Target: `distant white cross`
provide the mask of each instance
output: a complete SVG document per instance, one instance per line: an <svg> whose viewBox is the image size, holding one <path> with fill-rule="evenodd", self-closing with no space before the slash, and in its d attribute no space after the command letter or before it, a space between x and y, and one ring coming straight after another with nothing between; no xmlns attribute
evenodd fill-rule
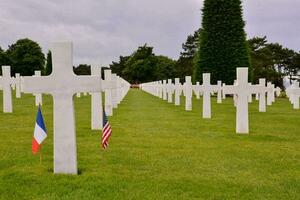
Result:
<svg viewBox="0 0 300 200"><path fill-rule="evenodd" d="M222 85L222 99L226 99L226 95L223 91L223 89L226 85L224 82Z"/></svg>
<svg viewBox="0 0 300 200"><path fill-rule="evenodd" d="M105 91L105 111L107 116L112 116L113 114L113 110L112 93L112 89L110 88L106 88L104 89ZM105 69L104 74L105 81L112 82L113 82L112 79L112 75L111 70L106 70Z"/></svg>
<svg viewBox="0 0 300 200"><path fill-rule="evenodd" d="M167 81L165 80L163 80L162 88L163 94L163 100L167 100Z"/></svg>
<svg viewBox="0 0 300 200"><path fill-rule="evenodd" d="M200 99L200 83L198 82L196 82L196 85L193 85L193 90L195 94L196 98L196 99Z"/></svg>
<svg viewBox="0 0 300 200"><path fill-rule="evenodd" d="M101 92L91 93L91 129L94 130L102 130L103 124L103 113L102 96L102 92L100 91ZM91 66L91 75L96 76L98 76L101 80L101 67L99 66ZM101 88L102 90L102 87Z"/></svg>
<svg viewBox="0 0 300 200"><path fill-rule="evenodd" d="M35 105L38 106L43 104L43 101L42 94L40 93L36 94L34 94L35 98ZM41 71L35 71L35 73L34 77L41 77Z"/></svg>
<svg viewBox="0 0 300 200"><path fill-rule="evenodd" d="M2 66L2 77L0 77L0 85L2 86L3 94L3 112L6 113L11 113L13 112L12 97L11 85L13 84L13 80L11 77L10 66Z"/></svg>
<svg viewBox="0 0 300 200"><path fill-rule="evenodd" d="M172 79L168 79L168 82L166 88L167 86L167 93L168 97L167 95L168 103L172 103L173 101L174 86L172 82Z"/></svg>
<svg viewBox="0 0 300 200"><path fill-rule="evenodd" d="M54 173L77 174L77 163L76 140L75 117L73 95L79 92L101 92L101 79L97 76L76 76L73 71L72 54L72 42L61 42L59 43L54 43L51 47L53 68L51 75L39 77L23 77L24 87L24 92L29 93L47 93L53 95L54 123Z"/></svg>
<svg viewBox="0 0 300 200"><path fill-rule="evenodd" d="M260 79L259 80L259 85L254 85L252 86L253 90L253 94L254 93L258 96L259 104L259 112L266 112L266 94L267 90L266 83L266 79L262 79L264 78Z"/></svg>
<svg viewBox="0 0 300 200"><path fill-rule="evenodd" d="M191 76L186 76L185 78L185 82L183 88L184 88L183 91L185 98L185 110L187 111L191 111L192 109L192 87Z"/></svg>
<svg viewBox="0 0 300 200"><path fill-rule="evenodd" d="M217 81L216 91L217 93L217 103L220 104L222 103L222 81Z"/></svg>
<svg viewBox="0 0 300 200"><path fill-rule="evenodd" d="M21 98L21 78L19 73L17 73L15 74L15 78L16 92L16 98Z"/></svg>
<svg viewBox="0 0 300 200"><path fill-rule="evenodd" d="M249 87L248 80L248 68L237 68L237 78L236 85L232 86L224 86L224 91L226 94L230 94L237 95L236 122L236 132L240 134L248 134L249 132L249 126L248 105L248 97L250 93L251 95L253 90L250 85Z"/></svg>
<svg viewBox="0 0 300 200"><path fill-rule="evenodd" d="M210 84L210 73L203 73L203 83L201 87L201 91L203 92L203 118L211 118L211 93L215 91L216 90L216 86Z"/></svg>
<svg viewBox="0 0 300 200"><path fill-rule="evenodd" d="M290 90L289 92L292 97L292 102L294 110L295 109L299 109L299 103L300 93L299 82L295 82L293 86Z"/></svg>
<svg viewBox="0 0 300 200"><path fill-rule="evenodd" d="M178 106L180 105L180 98L182 91L182 86L180 82L180 79L179 78L175 78L175 105Z"/></svg>

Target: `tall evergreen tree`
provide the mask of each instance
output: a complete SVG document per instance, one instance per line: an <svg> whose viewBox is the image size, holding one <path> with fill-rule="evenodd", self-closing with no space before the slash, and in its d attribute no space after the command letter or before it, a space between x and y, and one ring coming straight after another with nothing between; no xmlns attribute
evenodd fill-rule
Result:
<svg viewBox="0 0 300 200"><path fill-rule="evenodd" d="M47 58L46 63L45 73L43 74L47 75L50 75L52 72L52 55L50 49L47 54Z"/></svg>
<svg viewBox="0 0 300 200"><path fill-rule="evenodd" d="M182 80L183 82L185 78L185 76L191 76L191 75L193 72L194 64L194 60L199 47L199 39L201 31L201 29L199 29L195 31L194 34L188 35L186 42L182 44L183 51L180 53L180 57L177 62L175 67L176 69L176 76Z"/></svg>
<svg viewBox="0 0 300 200"><path fill-rule="evenodd" d="M252 70L250 60L249 51L246 40L246 35L244 29L245 24L242 18L242 8L240 0L205 0L203 9L202 28L200 40L200 45L197 57L197 61L195 62L194 77L195 80L202 80L202 73L208 72L212 74L212 82L219 80L231 85L236 77L236 67L250 67L249 73L251 79L252 75Z"/></svg>

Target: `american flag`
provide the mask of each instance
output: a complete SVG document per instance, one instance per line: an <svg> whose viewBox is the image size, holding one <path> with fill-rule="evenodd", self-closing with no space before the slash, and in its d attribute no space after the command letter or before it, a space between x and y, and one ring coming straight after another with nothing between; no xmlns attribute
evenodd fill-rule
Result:
<svg viewBox="0 0 300 200"><path fill-rule="evenodd" d="M102 136L102 146L105 150L108 146L108 141L111 135L112 131L112 130L107 117L105 113L105 111L103 111L103 121Z"/></svg>

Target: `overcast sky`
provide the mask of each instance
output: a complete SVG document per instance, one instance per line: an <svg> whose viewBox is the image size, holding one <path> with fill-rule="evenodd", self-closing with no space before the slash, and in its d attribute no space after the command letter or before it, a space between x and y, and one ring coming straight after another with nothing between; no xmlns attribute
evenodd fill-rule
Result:
<svg viewBox="0 0 300 200"><path fill-rule="evenodd" d="M0 46L5 49L18 39L27 37L38 42L42 47L44 52L47 52L49 44L53 41L71 40L74 44L74 64L82 63L107 65L117 60L120 55L129 55L140 45L147 43L153 47L156 54L162 54L174 58L178 58L182 43L186 40L186 36L201 26L201 9L203 5L203 0L0 0ZM266 35L270 41L280 43L285 46L300 51L300 0L243 0L244 16L248 37Z"/></svg>

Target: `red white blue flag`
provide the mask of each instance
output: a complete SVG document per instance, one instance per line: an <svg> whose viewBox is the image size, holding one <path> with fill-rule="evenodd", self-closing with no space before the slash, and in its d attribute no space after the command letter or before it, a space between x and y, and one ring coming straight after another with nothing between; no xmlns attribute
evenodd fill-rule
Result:
<svg viewBox="0 0 300 200"><path fill-rule="evenodd" d="M107 117L105 113L105 111L103 111L103 121L102 136L102 146L105 150L108 146L108 141L111 135L112 131L112 130Z"/></svg>
<svg viewBox="0 0 300 200"><path fill-rule="evenodd" d="M40 106L38 108L38 112L37 114L35 127L34 132L34 136L32 142L32 153L35 154L37 153L40 148L42 142L46 139L47 135L47 134L43 118Z"/></svg>

